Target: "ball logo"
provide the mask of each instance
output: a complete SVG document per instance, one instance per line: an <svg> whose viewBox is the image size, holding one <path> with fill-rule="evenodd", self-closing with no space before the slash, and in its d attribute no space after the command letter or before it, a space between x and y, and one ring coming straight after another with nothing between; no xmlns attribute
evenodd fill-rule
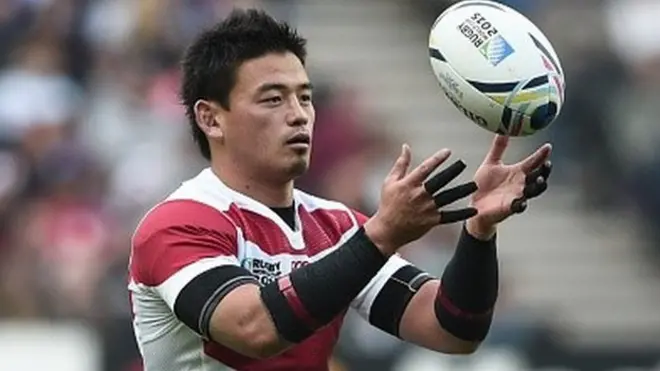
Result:
<svg viewBox="0 0 660 371"><path fill-rule="evenodd" d="M488 124L487 120L483 117L469 110L460 103L459 99L456 98L446 87L441 84L441 88L446 94L446 95L455 107L461 111L465 115L474 122L483 127L488 129Z"/></svg>
<svg viewBox="0 0 660 371"><path fill-rule="evenodd" d="M513 47L502 37L497 29L487 19L477 12L458 26L458 29L487 60L495 67L509 56L514 53Z"/></svg>
<svg viewBox="0 0 660 371"><path fill-rule="evenodd" d="M446 86L447 89L451 91L457 96L459 100L462 100L464 95L462 91L459 88L459 83L448 73L442 73L437 75L440 80L444 82ZM442 86L444 90L445 86Z"/></svg>

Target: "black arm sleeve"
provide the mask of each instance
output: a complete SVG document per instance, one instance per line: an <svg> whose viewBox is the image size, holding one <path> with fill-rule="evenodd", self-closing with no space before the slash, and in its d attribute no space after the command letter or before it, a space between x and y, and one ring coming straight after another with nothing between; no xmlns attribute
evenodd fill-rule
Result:
<svg viewBox="0 0 660 371"><path fill-rule="evenodd" d="M281 337L289 342L298 343L307 338L317 330L330 322L348 308L351 302L371 280L387 261L385 257L365 234L361 227L355 234L336 250L320 260L297 270L262 289L262 300L268 309Z"/></svg>
<svg viewBox="0 0 660 371"><path fill-rule="evenodd" d="M498 294L498 266L495 237L488 241L477 240L473 237L463 228L455 253L446 268L442 277L442 283L437 295L435 303L435 314L443 328L458 338L469 341L480 341L484 339L489 331L492 320L493 310Z"/></svg>
<svg viewBox="0 0 660 371"><path fill-rule="evenodd" d="M174 308L174 312L178 319L205 338L210 340L210 319L217 305L229 292L238 287L245 284L258 284L258 281L246 269L236 266L220 266L202 273L189 282L182 290L175 301Z"/></svg>

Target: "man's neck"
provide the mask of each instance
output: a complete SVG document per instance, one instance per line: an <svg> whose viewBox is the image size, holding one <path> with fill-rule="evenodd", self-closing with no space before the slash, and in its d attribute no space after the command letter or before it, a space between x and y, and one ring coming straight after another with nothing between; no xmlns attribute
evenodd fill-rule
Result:
<svg viewBox="0 0 660 371"><path fill-rule="evenodd" d="M252 176L235 171L235 168L229 169L229 167L212 164L211 168L215 175L226 185L230 188L251 198L269 207L287 207L293 205L293 181L285 182L268 182L255 176Z"/></svg>

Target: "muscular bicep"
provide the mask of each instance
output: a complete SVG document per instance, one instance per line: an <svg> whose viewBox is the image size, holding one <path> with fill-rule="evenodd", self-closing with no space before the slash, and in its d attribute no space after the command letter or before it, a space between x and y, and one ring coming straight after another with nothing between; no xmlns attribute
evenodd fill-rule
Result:
<svg viewBox="0 0 660 371"><path fill-rule="evenodd" d="M177 296L173 306L173 310L177 318L202 337L216 342L244 355L257 358L275 353L278 349L272 349L278 342L276 329L260 296L261 287L256 279L246 269L232 265L224 265L207 270L196 276L185 285Z"/></svg>
<svg viewBox="0 0 660 371"><path fill-rule="evenodd" d="M209 324L210 336L212 340L246 356L260 359L267 358L284 350L293 345L281 339L267 308L261 299L261 288L256 284L246 284L231 290L217 305L213 311Z"/></svg>
<svg viewBox="0 0 660 371"><path fill-rule="evenodd" d="M212 336L214 333L211 327L212 319L216 314L216 309L223 300L234 290L243 285L259 286L256 280L246 269L233 265L222 265L203 271L190 280L179 292L172 305L173 311L177 318L200 335L208 339L216 339Z"/></svg>

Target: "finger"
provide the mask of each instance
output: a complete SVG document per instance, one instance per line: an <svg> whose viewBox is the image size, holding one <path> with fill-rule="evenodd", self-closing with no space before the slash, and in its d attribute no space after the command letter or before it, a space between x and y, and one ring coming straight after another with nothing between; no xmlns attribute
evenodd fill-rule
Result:
<svg viewBox="0 0 660 371"><path fill-rule="evenodd" d="M537 197L547 190L548 186L548 183L543 180L542 178L537 178L541 180L536 182L537 183L529 184L524 188L523 194L525 198L529 199Z"/></svg>
<svg viewBox="0 0 660 371"><path fill-rule="evenodd" d="M502 160L503 155L505 151L508 146L509 141L509 137L504 135L499 135L498 133L495 137L491 145L491 147L484 161L486 163L496 163Z"/></svg>
<svg viewBox="0 0 660 371"><path fill-rule="evenodd" d="M437 167L447 160L451 153L448 149L442 149L424 161L408 175L408 180L414 184L419 184L423 182Z"/></svg>
<svg viewBox="0 0 660 371"><path fill-rule="evenodd" d="M552 162L549 160L542 165L541 170L541 176L547 181L549 178L552 171Z"/></svg>
<svg viewBox="0 0 660 371"><path fill-rule="evenodd" d="M388 178L394 180L399 180L404 177L407 172L409 166L411 161L411 152L409 146L406 144L402 144L402 151L400 155L397 159L388 175Z"/></svg>
<svg viewBox="0 0 660 371"><path fill-rule="evenodd" d="M461 209L444 211L439 211L440 219L439 224L447 224L454 223L466 220L472 217L477 215L478 213L477 209L473 208L465 208Z"/></svg>
<svg viewBox="0 0 660 371"><path fill-rule="evenodd" d="M518 164L526 174L531 172L542 164L547 161L550 155L553 147L549 144L545 144L538 149L532 154L525 159L518 163Z"/></svg>
<svg viewBox="0 0 660 371"><path fill-rule="evenodd" d="M515 214L519 214L523 212L527 209L527 201L523 196L512 201L511 207L510 208L511 212Z"/></svg>
<svg viewBox="0 0 660 371"><path fill-rule="evenodd" d="M438 193L433 199L438 209L465 197L475 192L478 188L475 182L469 182Z"/></svg>
<svg viewBox="0 0 660 371"><path fill-rule="evenodd" d="M448 184L460 174L467 166L462 160L458 160L444 170L439 172L424 183L424 187L426 191L429 195L432 195Z"/></svg>
<svg viewBox="0 0 660 371"><path fill-rule="evenodd" d="M542 166L534 170L526 176L525 184L532 184L538 182L539 177L540 178L545 181L547 181L551 173L552 169L552 165L550 161L546 161Z"/></svg>

